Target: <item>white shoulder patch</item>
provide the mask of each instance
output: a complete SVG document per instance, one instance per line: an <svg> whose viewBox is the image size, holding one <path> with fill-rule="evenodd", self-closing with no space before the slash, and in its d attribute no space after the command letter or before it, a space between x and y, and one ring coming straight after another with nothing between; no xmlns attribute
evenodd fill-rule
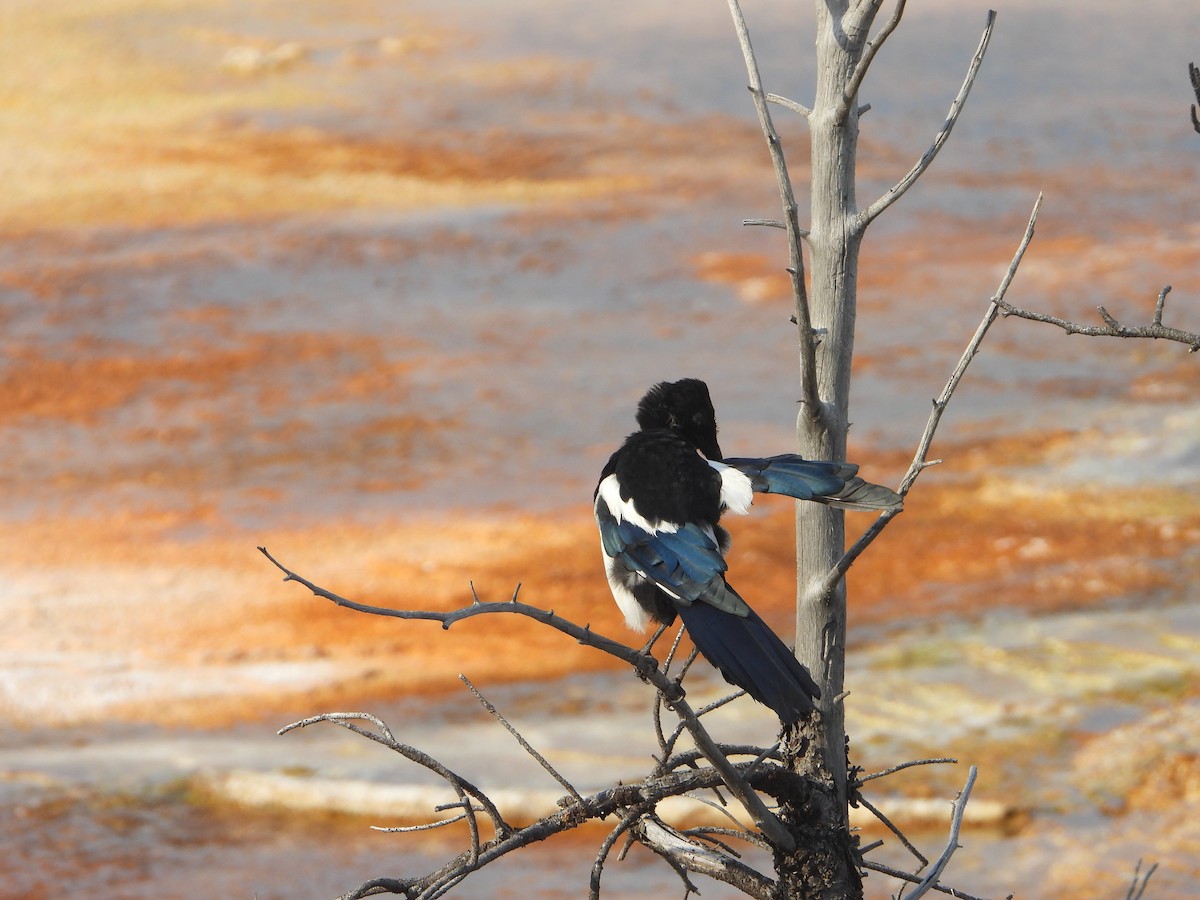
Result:
<svg viewBox="0 0 1200 900"><path fill-rule="evenodd" d="M721 502L730 511L736 514L747 515L753 500L753 490L750 479L746 474L735 468L714 460L708 460L708 464L720 474L722 483L721 492Z"/></svg>
<svg viewBox="0 0 1200 900"><path fill-rule="evenodd" d="M615 473L607 476L600 483L598 493L605 502L613 516L619 520L626 521L652 534L677 532L679 525L664 521L650 522L638 512L632 500L626 501L621 496L620 486ZM747 490L750 482L746 478Z"/></svg>

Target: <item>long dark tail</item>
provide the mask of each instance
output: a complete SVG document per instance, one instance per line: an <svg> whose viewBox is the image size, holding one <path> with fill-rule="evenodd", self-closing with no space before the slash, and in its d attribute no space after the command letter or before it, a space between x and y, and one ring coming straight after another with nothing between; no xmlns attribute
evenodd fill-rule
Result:
<svg viewBox="0 0 1200 900"><path fill-rule="evenodd" d="M814 706L813 700L820 697L819 687L787 646L751 609L745 618L699 602L688 606L679 606L679 613L694 643L704 657L719 670L727 682L743 689L754 699L772 709L784 725L791 725Z"/></svg>
<svg viewBox="0 0 1200 900"><path fill-rule="evenodd" d="M889 488L868 482L857 476L858 466L854 464L808 460L796 454L786 454L765 458L733 458L724 460L725 464L738 469L748 476L754 492L779 494L853 510L876 510L899 509L902 505L902 498Z"/></svg>

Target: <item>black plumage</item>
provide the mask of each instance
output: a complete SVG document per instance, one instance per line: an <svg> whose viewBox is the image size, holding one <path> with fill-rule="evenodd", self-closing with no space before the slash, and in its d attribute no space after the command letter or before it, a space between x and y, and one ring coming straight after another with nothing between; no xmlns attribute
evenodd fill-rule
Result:
<svg viewBox="0 0 1200 900"><path fill-rule="evenodd" d="M670 625L679 615L701 654L729 681L775 711L784 724L794 723L820 696L819 688L791 651L752 610L725 579L729 534L719 523L725 510L747 513L754 492L779 494L855 509L898 508L901 499L889 489L863 481L852 464L805 460L797 455L723 460L717 437L717 423L707 386L695 378L652 386L639 403L636 417L641 430L630 435L604 468L593 499L611 589L630 627L643 629L652 621Z"/></svg>

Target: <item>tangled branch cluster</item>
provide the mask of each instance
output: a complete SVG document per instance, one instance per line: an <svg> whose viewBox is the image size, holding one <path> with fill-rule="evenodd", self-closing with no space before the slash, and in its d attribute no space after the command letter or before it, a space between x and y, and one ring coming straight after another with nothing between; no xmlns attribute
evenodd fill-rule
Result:
<svg viewBox="0 0 1200 900"><path fill-rule="evenodd" d="M378 616L439 621L444 628L476 615L515 614L529 617L623 661L656 690L652 714L658 749L650 771L639 781L584 795L566 778L463 676L463 681L479 702L566 791L554 812L523 828L512 825L485 791L418 748L399 741L385 722L365 712L326 713L289 724L280 734L319 723L334 724L384 746L443 779L457 798L432 810L434 814L452 813L420 825L382 829L399 833L426 831L466 823L469 846L436 870L410 878L375 878L342 896L347 900L388 892L419 900L441 897L470 874L513 851L590 822L607 821L612 827L600 844L592 868L588 897L599 898L604 867L620 842L622 857L636 841L662 857L678 874L687 892L699 893L689 874L702 874L736 887L748 896L768 900L776 895L776 882L742 859L748 847L775 853L793 850L796 841L777 813L784 804L797 804L808 789L806 779L792 771L788 756L798 751L786 733L771 747L716 742L701 720L743 694L739 691L694 711L687 700L682 682L695 656L694 652L673 672L679 636L660 665L650 652L664 628L641 650L629 647L546 610L519 601L516 592L505 602L484 602L474 595L470 605L453 611L401 610L358 603L334 594L281 565L264 547L259 550L291 580L339 606ZM674 797L689 797L721 809L730 826L675 827L659 814L660 803ZM954 761L939 759L909 763L867 776L851 772L856 798L910 848L924 867L928 862L890 821L858 791L867 782L914 765ZM861 866L916 884L912 899L931 889L949 892L934 876L925 878L864 859ZM957 848L956 836L974 777L974 769L956 807L952 835L944 860ZM695 747L678 746L686 732ZM668 727L664 713L673 713L677 721ZM747 814L755 822L749 827L738 817ZM698 792L711 792L712 799L697 797ZM959 890L954 895L975 900ZM726 792L739 802L731 805ZM775 801L770 808L762 797Z"/></svg>

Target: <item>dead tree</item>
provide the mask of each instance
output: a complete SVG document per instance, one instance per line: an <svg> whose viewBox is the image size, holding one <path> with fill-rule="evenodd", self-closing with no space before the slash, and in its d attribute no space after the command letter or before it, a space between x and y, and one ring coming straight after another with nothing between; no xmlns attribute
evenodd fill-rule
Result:
<svg viewBox="0 0 1200 900"><path fill-rule="evenodd" d="M728 0L748 71L749 86L776 173L783 212L783 221L762 223L780 226L787 232L800 369L797 438L800 454L819 459L844 459L849 422L849 397L856 311L859 251L868 225L911 187L934 160L955 125L986 52L996 14L992 12L966 76L940 131L916 164L889 191L862 210L856 197L856 159L861 107L857 96L876 54L899 24L906 4L898 0L886 22L871 35L883 0L820 2L816 4L817 81L812 107L767 92L760 79L748 27L737 0ZM797 823L821 823L806 833L801 848L788 865L799 896L851 897L861 895L854 842L847 823L850 792L842 700L846 635L845 548L844 516L841 512L796 505L797 578L796 651L823 689L820 713L800 723L797 736L798 770L818 785L807 808L795 811ZM772 120L771 103L807 119L811 150L811 205L808 227L802 227L782 143Z"/></svg>
<svg viewBox="0 0 1200 900"><path fill-rule="evenodd" d="M604 865L618 842L640 842L664 858L691 893L693 873L719 879L757 898L861 898L863 871L887 873L913 886L903 897L914 900L932 890L971 897L942 883L944 868L958 845L959 828L974 779L974 768L956 802L949 840L933 866L862 793L865 783L906 766L864 777L848 763L842 703L846 617L844 575L898 513L884 512L847 550L841 511L815 504L798 503L796 520L798 581L795 651L823 688L822 706L772 747L720 744L708 732L701 718L714 707L693 711L686 699L682 680L690 661L673 671L673 650L662 665L646 650L637 650L519 600L473 603L453 612L390 609L349 601L306 580L269 557L286 575L328 601L369 614L438 621L446 628L463 619L486 614L521 614L622 660L657 690L654 722L661 753L643 780L583 796L476 692L477 696L564 789L559 811L525 828L513 828L487 793L414 747L398 741L385 723L364 713L327 713L283 729L329 721L384 745L441 776L458 799L434 811L454 814L415 828L424 830L465 822L469 830L468 847L438 870L412 878L375 878L344 896L358 897L391 892L411 898L441 897L467 876L511 851L590 821L607 820L612 828L597 850L589 896L598 898ZM797 435L800 452L812 458L845 459L859 251L868 225L898 200L930 166L957 122L986 53L996 15L989 11L983 34L945 120L920 158L888 191L861 209L856 199L855 170L859 118L867 109L857 97L877 52L901 22L906 0L896 0L886 21L875 27L884 0L822 0L816 3L817 82L812 107L768 91L761 82L748 28L737 0L727 0L747 67L749 86L776 175L782 207L781 219L747 219L746 224L781 228L787 232L800 372ZM1200 349L1200 336L1162 323L1169 286L1160 291L1149 325L1124 325L1099 306L1100 324L1086 325L1018 307L1005 298L1034 232L1041 200L1039 195L1020 243L976 330L933 407L898 491L904 497L924 470L937 462L927 456L942 415L995 320L1012 316L1057 326L1070 334L1163 339ZM663 800L710 788L730 793L752 823L719 829L675 828L658 813ZM771 118L772 105L805 118L811 134L812 197L807 226L802 226L782 144ZM850 803L870 809L918 860L913 873L873 862L848 826ZM770 875L741 860L734 844L767 850L774 870ZM662 725L663 707L680 720L673 729ZM686 731L696 750L676 746Z"/></svg>

